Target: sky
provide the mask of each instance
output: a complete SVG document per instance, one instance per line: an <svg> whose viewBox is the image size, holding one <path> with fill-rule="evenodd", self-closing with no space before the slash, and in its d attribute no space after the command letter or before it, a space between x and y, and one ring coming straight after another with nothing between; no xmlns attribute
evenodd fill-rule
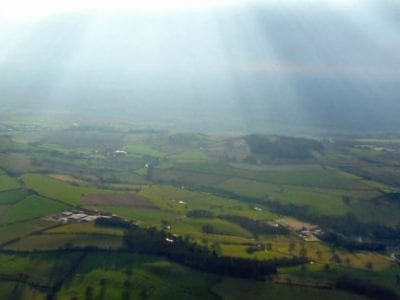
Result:
<svg viewBox="0 0 400 300"><path fill-rule="evenodd" d="M42 113L59 110L73 112L78 106L86 106L80 112L104 114L118 113L136 121L156 126L162 124L172 128L222 128L253 131L296 130L303 127L334 129L345 131L370 129L391 130L399 128L400 94L400 4L391 0L285 0L249 1L231 0L209 1L85 1L43 0L31 1L13 0L2 4L0 12L0 101L4 103L34 103L36 111Z"/></svg>
<svg viewBox="0 0 400 300"><path fill-rule="evenodd" d="M2 4L2 8L0 14L2 20L7 21L22 21L30 19L35 19L45 17L54 14L72 12L93 11L105 13L106 12L112 12L132 10L133 11L149 11L166 12L188 10L198 10L207 9L214 7L232 5L247 2L238 0L204 0L200 1L182 0L149 0L145 1L125 0L104 1L98 0L39 0L35 1L15 0Z"/></svg>
<svg viewBox="0 0 400 300"><path fill-rule="evenodd" d="M149 0L145 1L137 0L116 0L112 1L96 0L38 0L34 1L24 0L14 0L2 3L0 13L0 20L5 21L23 21L33 19L42 18L53 14L73 12L91 11L102 12L111 12L132 10L133 11L147 11L168 12L194 10L203 10L218 7L237 5L245 5L251 3L262 3L268 5L275 5L283 1L273 0L178 0ZM359 0L283 0L290 4L302 2L308 4L323 2L338 8L355 8L361 5Z"/></svg>

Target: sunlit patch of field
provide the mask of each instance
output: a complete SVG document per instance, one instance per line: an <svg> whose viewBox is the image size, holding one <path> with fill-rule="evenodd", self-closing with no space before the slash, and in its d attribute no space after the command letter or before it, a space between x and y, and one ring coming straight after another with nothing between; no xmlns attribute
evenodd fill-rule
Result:
<svg viewBox="0 0 400 300"><path fill-rule="evenodd" d="M64 174L48 174L49 177L52 178L63 181L70 183L85 184L85 181L82 180L74 177L70 175Z"/></svg>
<svg viewBox="0 0 400 300"><path fill-rule="evenodd" d="M309 223L292 218L286 217L283 218L277 219L276 222L286 227L288 227L293 230L301 230L304 228L309 230L318 226Z"/></svg>
<svg viewBox="0 0 400 300"><path fill-rule="evenodd" d="M256 171L245 169L236 168L227 165L214 163L216 164L205 163L201 164L197 163L189 163L185 164L179 164L173 169L184 171L194 172L218 175L222 175L244 179L254 180L278 185L289 185L305 187L326 188L330 188L334 189L338 188L343 189L349 188L356 189L366 188L366 186L360 178L345 173L333 168L324 168L318 165L308 166L304 169L280 170Z"/></svg>
<svg viewBox="0 0 400 300"><path fill-rule="evenodd" d="M195 239L198 243L208 245L206 246L218 245L222 246L223 245L239 245L250 244L254 241L252 239L243 237L226 235L216 234L207 234L195 232L191 233L187 235Z"/></svg>
<svg viewBox="0 0 400 300"><path fill-rule="evenodd" d="M153 204L150 200L143 196L136 193L125 193L123 194L115 194L111 195L103 194L91 194L86 196L81 200L83 205L90 207L103 206L108 206L112 205L119 206L134 207L148 209L159 209L159 207Z"/></svg>
<svg viewBox="0 0 400 300"><path fill-rule="evenodd" d="M146 144L141 143L137 143L135 144L129 144L123 147L128 153L128 155L132 153L133 154L144 156L161 157L165 155L166 154L162 152L158 150L157 150L150 146Z"/></svg>
<svg viewBox="0 0 400 300"><path fill-rule="evenodd" d="M172 222L176 220L184 217L184 216L172 212L161 210L153 210L138 208L131 208L115 206L105 206L103 207L97 207L102 211L110 213L114 213L119 216L126 219L134 221L138 221L140 225L145 227L152 226L158 226L161 224L161 220L165 220L169 222Z"/></svg>
<svg viewBox="0 0 400 300"><path fill-rule="evenodd" d="M244 203L240 201L216 196L207 193L190 191L186 189L163 185L151 185L153 186L143 187L139 194L147 198L162 209L176 213L185 215L190 210L203 209L208 210L215 215L222 215L233 214L265 220L273 220L276 216L264 208L261 210L256 210L254 205Z"/></svg>
<svg viewBox="0 0 400 300"><path fill-rule="evenodd" d="M366 190L345 190L341 189L300 187L287 185L273 185L251 180L232 178L218 185L217 187L227 191L233 192L237 194L251 197L271 199L290 204L301 206L308 206L311 211L318 214L335 215L342 215L354 211L352 204L357 205L357 203L362 203L380 195L380 193L370 188Z"/></svg>
<svg viewBox="0 0 400 300"><path fill-rule="evenodd" d="M239 257L247 258L252 259L265 260L277 258L287 257L291 257L290 255L277 252L272 250L272 251L265 250L252 253L249 253L245 250L249 247L247 245L223 244L220 245L222 255L228 256Z"/></svg>
<svg viewBox="0 0 400 300"><path fill-rule="evenodd" d="M221 219L216 218L208 219L198 219L184 218L172 224L172 231L181 235L190 235L196 232L202 232L204 237L206 237L210 234L203 233L202 227L206 226L211 226L214 230L213 234L237 237L243 237L248 239L252 238L252 234L238 225Z"/></svg>
<svg viewBox="0 0 400 300"><path fill-rule="evenodd" d="M370 252L363 252L359 253L345 253L341 255L343 263L341 264L346 265L354 268L367 270L374 271L382 271L386 270L392 266L393 262L388 256ZM346 263L347 259L350 263L348 264Z"/></svg>
<svg viewBox="0 0 400 300"><path fill-rule="evenodd" d="M271 243L272 251L274 251L284 255L296 255L298 256L305 255L312 261L322 264L328 264L334 266L340 266L358 269L376 271L382 271L388 269L393 265L393 261L388 256L377 253L367 252L353 252L353 253L340 249L334 249L321 242L306 242L295 236L262 236L259 240L265 244Z"/></svg>

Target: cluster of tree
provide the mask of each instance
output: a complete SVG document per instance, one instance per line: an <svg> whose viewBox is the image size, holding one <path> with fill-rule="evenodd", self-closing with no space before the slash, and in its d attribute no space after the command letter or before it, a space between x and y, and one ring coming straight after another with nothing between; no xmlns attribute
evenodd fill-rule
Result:
<svg viewBox="0 0 400 300"><path fill-rule="evenodd" d="M400 203L400 193L398 192L385 192L383 196L381 197L385 200L388 200L392 202L399 203Z"/></svg>
<svg viewBox="0 0 400 300"><path fill-rule="evenodd" d="M157 230L154 228L145 229L137 227L132 227L125 233L124 238L125 245L131 250L139 253L163 256L174 261L196 269L217 274L234 276L236 277L260 279L265 276L277 273L277 267L303 264L309 261L305 258L300 258L296 257L290 258L285 258L263 261L250 259L221 256L217 254L215 250L211 250L207 247L199 245L188 238L176 237L162 231Z"/></svg>
<svg viewBox="0 0 400 300"><path fill-rule="evenodd" d="M386 300L394 300L399 299L399 296L393 291L385 287L380 286L368 281L352 278L345 276L339 277L336 281L336 288L348 291L355 293L360 294L373 299Z"/></svg>
<svg viewBox="0 0 400 300"><path fill-rule="evenodd" d="M396 245L400 240L400 228L394 228L375 223L365 223L360 221L352 212L342 216L329 216L316 214L310 211L307 206L303 206L283 203L275 200L265 199L239 195L232 192L223 190L213 187L201 187L202 190L213 194L254 204L264 205L274 212L280 214L290 216L316 224L317 224L326 231L332 230L347 237L362 237L372 242L382 243L386 245Z"/></svg>
<svg viewBox="0 0 400 300"><path fill-rule="evenodd" d="M218 233L214 226L207 224L208 225L203 225L202 227L202 231L205 233L210 234L214 234Z"/></svg>
<svg viewBox="0 0 400 300"><path fill-rule="evenodd" d="M231 222L239 225L252 233L256 237L263 234L278 235L290 234L290 231L282 226L273 226L266 223L262 221L241 216L229 215L220 216L221 218Z"/></svg>
<svg viewBox="0 0 400 300"><path fill-rule="evenodd" d="M83 251L76 259L71 265L69 269L64 275L54 282L48 294L47 295L47 299L52 300L56 300L57 298L57 294L65 282L67 282L72 279L72 278L77 271L82 262L86 257L89 251Z"/></svg>
<svg viewBox="0 0 400 300"><path fill-rule="evenodd" d="M255 135L249 135L244 138L249 146L252 153L262 155L266 155L271 158L284 159L308 159L312 158L312 152L323 152L323 145L319 142L315 140L307 139L303 138L283 137L273 136L275 137L270 137L259 135L253 134Z"/></svg>
<svg viewBox="0 0 400 300"><path fill-rule="evenodd" d="M377 251L377 252L386 250L386 245L382 243L376 242L365 242L357 240L353 238L349 238L331 231L329 231L319 236L320 239L328 243L337 247L341 247L346 249L350 251Z"/></svg>
<svg viewBox="0 0 400 300"><path fill-rule="evenodd" d="M246 252L250 254L267 250L272 250L272 246L269 242L269 244L267 244L267 248L264 244L260 243L256 243L258 244L250 245L246 248Z"/></svg>
<svg viewBox="0 0 400 300"><path fill-rule="evenodd" d="M266 200L265 204L275 211L285 215L289 215L321 226L325 230L331 230L347 237L362 237L369 240L372 243L382 243L386 245L396 244L400 239L400 229L386 226L381 224L373 223L365 223L360 221L354 214L350 213L343 216L323 216L312 213L305 207L297 206L289 204L282 204L277 201Z"/></svg>
<svg viewBox="0 0 400 300"><path fill-rule="evenodd" d="M109 218L99 218L95 220L95 225L98 226L104 226L117 227L127 229L138 226L136 224L130 221L124 220L119 217L113 216Z"/></svg>
<svg viewBox="0 0 400 300"><path fill-rule="evenodd" d="M214 216L210 211L206 210L192 210L187 213L187 217L196 218L213 218Z"/></svg>

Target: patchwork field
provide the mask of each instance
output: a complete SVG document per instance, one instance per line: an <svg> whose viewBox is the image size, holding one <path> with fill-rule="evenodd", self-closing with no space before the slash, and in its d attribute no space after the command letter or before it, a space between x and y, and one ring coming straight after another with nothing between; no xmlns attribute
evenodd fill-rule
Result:
<svg viewBox="0 0 400 300"><path fill-rule="evenodd" d="M52 200L43 197L32 195L18 202L9 208L6 215L1 219L0 224L9 224L21 222L38 218L50 215L61 212L68 208L65 204Z"/></svg>
<svg viewBox="0 0 400 300"><path fill-rule="evenodd" d="M28 174L21 177L23 181L26 186L39 194L43 196L62 201L69 205L75 205L79 204L82 198L87 195L92 194L111 193L111 191L106 191L98 189L93 187L85 186L77 186L67 183L63 181L54 179L44 175L36 174Z"/></svg>
<svg viewBox="0 0 400 300"><path fill-rule="evenodd" d="M400 209L397 166L387 167L395 161L392 153L375 153L375 148L360 149L346 142L345 146L328 144L296 138L259 136L255 141L272 148L268 149L248 144L250 137L233 137L180 134L131 132L108 129L58 129L54 131L45 129L28 137L24 130L16 131L0 147L0 298L21 299L115 299L241 299L292 299L365 299L360 291L352 292L335 289L336 282L343 274L400 294L398 283L400 271L395 259L400 234L398 230ZM277 274L263 277L261 281L228 277L218 271L208 272L185 267L186 261L175 263L161 251L152 256L132 251L126 238L134 226L149 235L136 241L138 245L150 243L152 238L165 234L159 248L166 244L173 248L176 242L187 243L195 253L203 248L222 260L244 259L246 265L295 259L301 260L301 266L286 265L277 269ZM320 229L321 236L305 237L299 233ZM298 152L282 150L280 143L296 145ZM307 152L310 145L316 152Z"/></svg>

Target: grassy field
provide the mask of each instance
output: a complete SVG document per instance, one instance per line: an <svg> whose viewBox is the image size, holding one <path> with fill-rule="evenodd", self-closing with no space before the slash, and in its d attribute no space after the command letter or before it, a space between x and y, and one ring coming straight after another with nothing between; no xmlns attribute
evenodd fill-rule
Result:
<svg viewBox="0 0 400 300"><path fill-rule="evenodd" d="M44 175L38 174L27 174L21 177L26 186L39 194L43 196L62 201L69 205L75 205L79 204L82 197L89 194L93 194L112 193L111 191L103 190L92 187L86 186L76 186L63 181L48 177Z"/></svg>
<svg viewBox="0 0 400 300"><path fill-rule="evenodd" d="M10 224L25 221L42 217L50 215L61 212L67 209L67 206L59 202L54 201L40 196L32 195L20 201L9 208L6 215L1 218L0 224Z"/></svg>
<svg viewBox="0 0 400 300"><path fill-rule="evenodd" d="M337 277L345 275L354 278L359 278L363 280L375 282L382 286L389 288L400 293L400 287L396 278L400 271L400 267L397 265L393 265L381 272L374 272L369 270L345 267L347 266L333 265L327 270L323 264L316 264L314 265L310 265L305 268L298 267L286 268L280 269L280 275L288 277L301 282L302 280L306 281L311 280L317 281L323 278L326 280L334 281Z"/></svg>
<svg viewBox="0 0 400 300"><path fill-rule="evenodd" d="M296 167L292 169L288 168L281 170L271 170L257 171L230 166L216 163L212 164L208 163L189 163L185 164L177 164L175 169L183 171L195 172L208 174L228 176L259 181L279 185L288 185L314 187L325 188L350 188L355 189L360 188L366 188L366 186L361 179L344 173L332 168L324 168L318 165L304 166L302 168Z"/></svg>
<svg viewBox="0 0 400 300"><path fill-rule="evenodd" d="M128 153L129 154L134 153L132 154L147 156L157 157L161 157L165 155L166 154L162 152L157 150L150 146L145 144L141 144L137 143L139 144L129 144L124 147L124 148Z"/></svg>
<svg viewBox="0 0 400 300"><path fill-rule="evenodd" d="M31 163L31 161L28 155L17 154L13 153L0 153L0 166L9 172L13 173L14 174L21 174L29 172L33 172L35 168L34 167Z"/></svg>
<svg viewBox="0 0 400 300"><path fill-rule="evenodd" d="M49 286L54 283L68 271L70 267L80 255L79 253L66 253L60 254L54 253L38 254L18 254L14 255L8 254L0 254L0 263L2 267L0 269L0 276L7 276L10 278L18 279L22 273L29 277L32 282L45 286Z"/></svg>
<svg viewBox="0 0 400 300"><path fill-rule="evenodd" d="M207 240L214 242L218 241L222 243L249 243L253 235L241 227L235 224L219 219L194 219L186 218L184 219L176 220L175 222L171 222L171 232L183 236L190 236L195 239L200 241ZM211 233L206 233L201 229L205 226L211 226L214 231Z"/></svg>
<svg viewBox="0 0 400 300"><path fill-rule="evenodd" d="M261 211L255 209L253 205L244 203L240 201L216 196L208 193L191 191L181 188L165 185L151 185L153 186L144 187L139 194L142 195L154 202L159 207L169 211L180 214L186 214L188 210L204 209L208 210L217 215L234 214L266 220L273 220L277 216L265 209Z"/></svg>
<svg viewBox="0 0 400 300"><path fill-rule="evenodd" d="M97 234L104 234L109 235L122 236L123 234L123 230L118 228L102 226L96 226L93 222L89 222L85 223L86 222L82 223L73 223L61 226L60 226L47 230L46 233L56 233L60 234L63 233L72 234L76 233Z"/></svg>
<svg viewBox="0 0 400 300"><path fill-rule="evenodd" d="M4 175L0 175L0 192L3 191L15 189L19 188L20 186L17 179L13 177L3 174Z"/></svg>
<svg viewBox="0 0 400 300"><path fill-rule="evenodd" d="M290 286L271 283L247 281L243 280L225 279L212 289L224 299L229 300L252 299L256 300L267 299L275 300L290 299L296 299L305 300L316 299L335 300L339 299L346 300L367 300L367 298L344 292L312 288L308 287Z"/></svg>
<svg viewBox="0 0 400 300"><path fill-rule="evenodd" d="M152 226L156 226L160 225L162 219L168 222L172 222L175 220L180 219L184 216L170 212L161 210L156 210L135 208L131 208L116 206L101 206L103 207L98 207L98 209L105 212L114 213L119 216L127 219L135 221L139 221L140 225L145 227Z"/></svg>
<svg viewBox="0 0 400 300"><path fill-rule="evenodd" d="M12 281L2 281L4 282L0 282L0 295L2 295L2 299L6 299L33 300L42 300L46 298L46 294L37 290L33 289L33 288L26 284L21 283Z"/></svg>
<svg viewBox="0 0 400 300"><path fill-rule="evenodd" d="M63 286L59 294L58 299L71 299L72 297L83 298L90 291L94 299L191 299L218 299L209 290L216 280L215 276L200 273L160 259L139 255L121 254L111 255L100 253L88 255L77 270L77 275L69 282Z"/></svg>
<svg viewBox="0 0 400 300"><path fill-rule="evenodd" d="M7 246L6 249L13 250L22 251L34 249L39 250L56 250L63 247L82 247L93 246L104 249L119 249L122 245L122 237L118 236L105 234L65 233L57 234L56 232L51 234L44 234L32 235L18 241Z"/></svg>
<svg viewBox="0 0 400 300"><path fill-rule="evenodd" d="M380 214L375 214L372 208L373 204L370 200L381 194L371 188L364 190L357 190L325 188L316 188L287 185L274 185L246 179L232 178L218 185L218 188L241 195L252 197L276 200L280 202L302 206L308 206L312 212L316 214L333 215L342 215L351 212L359 215L363 219L370 221L378 220L378 217L385 216L379 220L384 221L393 210L397 212L398 207L394 207L380 206L379 209L384 213ZM391 219L395 218L394 213Z"/></svg>
<svg viewBox="0 0 400 300"><path fill-rule="evenodd" d="M47 228L54 225L54 222L47 221L42 219L35 219L28 221L24 222L20 222L7 225L0 225L0 244L4 243L8 241L13 240L17 238L21 238L28 235L33 232Z"/></svg>
<svg viewBox="0 0 400 300"><path fill-rule="evenodd" d="M276 159L253 153L243 139L236 140L223 136L208 137L201 134L172 134L156 132L147 133L124 130L84 127L67 129L69 125L64 128L32 131L32 136L21 131L11 133L0 146L0 248L15 254L0 254L0 298L11 297L17 291L20 299L43 299L44 295L25 283L15 283L24 273L31 282L49 287L62 278L61 288L56 299L244 299L364 299L357 296L335 290L316 289L315 285L333 281L342 274L370 280L400 291L396 278L400 271L390 258L389 252L348 251L319 241L306 242L294 232L265 235L261 233L254 235L240 225L230 222L226 216L242 216L254 227L255 219L270 224L286 218L301 224L319 222L318 216L335 216L339 219L350 212L361 222L374 222L396 228L400 209L396 185L400 173L396 164L397 152L373 153L369 150L350 146L334 147L328 143L326 152L306 159ZM260 282L227 278L194 271L160 258L121 252L124 230L120 228L84 223L57 224L46 217L71 209L104 212L137 222L142 227L154 226L180 236L188 236L222 255L262 260L296 256L307 256L311 262L301 267L282 268L272 282ZM285 216L271 212L263 198L292 206ZM64 248L94 246L103 250L82 252ZM127 150L127 155L115 155L117 149ZM283 284L282 278L293 280L291 285ZM304 208L310 215L299 214ZM20 251L33 251L29 255Z"/></svg>
<svg viewBox="0 0 400 300"><path fill-rule="evenodd" d="M16 189L12 190L9 190L1 192L0 193L0 205L9 204L14 204L19 201L25 198L29 195L29 192L25 189Z"/></svg>

